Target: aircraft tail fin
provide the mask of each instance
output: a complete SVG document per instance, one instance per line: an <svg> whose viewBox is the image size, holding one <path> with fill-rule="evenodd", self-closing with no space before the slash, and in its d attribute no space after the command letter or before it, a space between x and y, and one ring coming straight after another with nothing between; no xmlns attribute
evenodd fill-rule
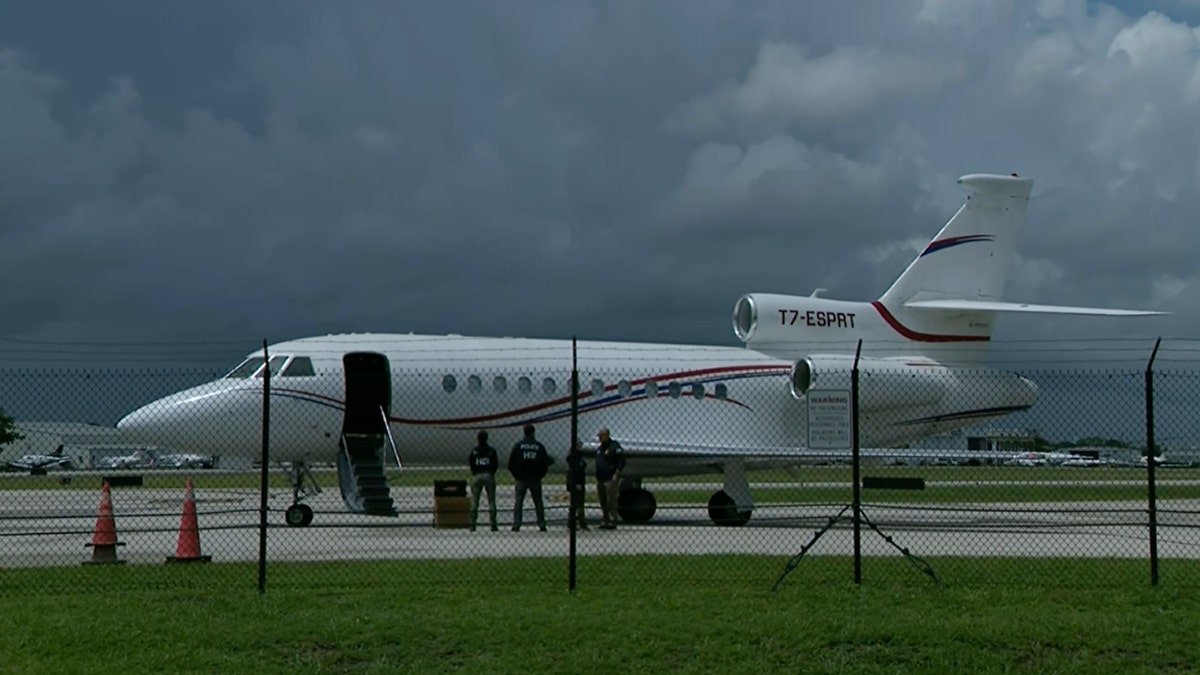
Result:
<svg viewBox="0 0 1200 675"><path fill-rule="evenodd" d="M901 322L952 335L953 340L986 340L990 335L996 313L1022 313L1132 317L1160 315L1158 311L1133 310L1004 302L1001 298L1027 208L1033 180L1012 175L969 174L957 180L970 192L965 203L893 284L879 299L878 304Z"/></svg>
<svg viewBox="0 0 1200 675"><path fill-rule="evenodd" d="M969 174L958 179L958 183L969 191L967 201L882 296L878 300L893 313L901 312L906 303L917 301L946 300L997 301L1001 298L1019 233L1024 222L1033 180L1012 175Z"/></svg>

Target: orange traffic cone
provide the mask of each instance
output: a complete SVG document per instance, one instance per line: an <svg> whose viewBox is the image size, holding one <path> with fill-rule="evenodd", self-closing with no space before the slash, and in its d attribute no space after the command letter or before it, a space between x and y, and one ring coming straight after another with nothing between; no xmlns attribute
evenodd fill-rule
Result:
<svg viewBox="0 0 1200 675"><path fill-rule="evenodd" d="M84 545L94 548L91 560L83 562L86 564L123 564L125 560L119 560L116 555L116 547L124 545L123 541L118 543L109 484L106 480L103 484L97 519L95 524L93 537L91 542Z"/></svg>
<svg viewBox="0 0 1200 675"><path fill-rule="evenodd" d="M193 481L189 478L186 482L184 500L176 552L175 556L167 556L166 561L172 563L207 562L211 561L211 556L201 555L200 550L199 530L194 495Z"/></svg>

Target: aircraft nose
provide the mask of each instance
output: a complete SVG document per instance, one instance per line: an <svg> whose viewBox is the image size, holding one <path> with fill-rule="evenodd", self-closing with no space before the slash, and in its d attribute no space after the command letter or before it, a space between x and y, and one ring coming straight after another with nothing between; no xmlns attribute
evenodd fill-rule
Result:
<svg viewBox="0 0 1200 675"><path fill-rule="evenodd" d="M168 405L163 401L155 401L128 414L118 421L117 427L123 435L132 440L142 443L167 447L178 447L181 440L181 427L180 410Z"/></svg>
<svg viewBox="0 0 1200 675"><path fill-rule="evenodd" d="M221 383L210 383L154 401L127 414L116 424L123 436L134 442L182 451L210 453L241 439L250 426L241 407L242 399L253 402L255 398L239 396L239 392Z"/></svg>

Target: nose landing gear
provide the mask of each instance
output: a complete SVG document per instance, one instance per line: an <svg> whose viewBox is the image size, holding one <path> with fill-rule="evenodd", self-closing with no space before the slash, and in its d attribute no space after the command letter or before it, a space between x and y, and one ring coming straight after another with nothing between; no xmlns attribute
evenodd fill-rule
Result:
<svg viewBox="0 0 1200 675"><path fill-rule="evenodd" d="M301 503L301 500L311 495L318 494L322 491L305 462L292 462L283 465L293 489L293 503L285 512L285 522L290 527L306 527L313 521L314 513L312 508L306 504Z"/></svg>

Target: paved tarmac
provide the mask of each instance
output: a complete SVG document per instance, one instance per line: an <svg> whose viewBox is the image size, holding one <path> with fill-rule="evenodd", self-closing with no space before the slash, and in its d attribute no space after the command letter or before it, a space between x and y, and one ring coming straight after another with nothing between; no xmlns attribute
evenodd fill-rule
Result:
<svg viewBox="0 0 1200 675"><path fill-rule="evenodd" d="M523 531L511 532L511 489L499 489L501 531L434 528L430 488L394 488L392 494L402 514L392 519L347 513L335 487L307 500L317 515L308 528L285 527L282 512L291 502L290 491L276 491L269 496L268 558L273 561L566 556L568 545L563 489L546 488L549 532L537 532L532 505L527 501ZM1145 502L1056 502L1052 503L891 505L864 507L865 516L898 544L923 557L956 556L1146 558L1149 544ZM664 503L651 523L578 533L578 551L581 556L652 554L683 555L722 554L794 555L846 505L759 505L747 527L729 528L712 525L703 506L675 507ZM77 565L91 556L88 547L96 521L99 491L15 490L0 492L0 567ZM121 558L131 563L160 564L175 551L182 509L182 491L117 486L112 493ZM259 494L251 489L197 489L196 498L203 553L220 562L254 561L258 550ZM1158 506L1159 555L1165 558L1200 558L1200 500L1162 500ZM809 555L850 555L853 549L852 524L847 510L817 542ZM865 524L861 536L864 556L897 555L897 550ZM591 503L588 518L595 524L599 511ZM486 522L486 507L481 510L481 525Z"/></svg>

